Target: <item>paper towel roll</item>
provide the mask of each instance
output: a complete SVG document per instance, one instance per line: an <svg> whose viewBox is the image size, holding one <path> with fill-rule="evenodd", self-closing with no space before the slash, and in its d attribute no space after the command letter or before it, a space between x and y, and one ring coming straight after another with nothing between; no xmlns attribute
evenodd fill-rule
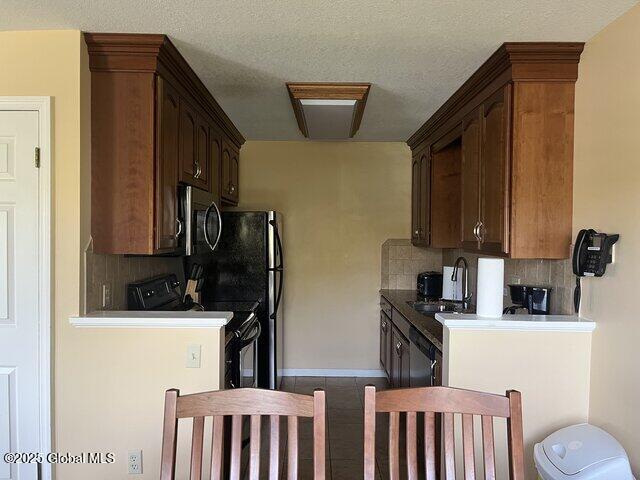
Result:
<svg viewBox="0 0 640 480"><path fill-rule="evenodd" d="M485 317L498 317L502 316L503 306L504 266L504 260L495 258L478 258L477 288L477 315Z"/></svg>

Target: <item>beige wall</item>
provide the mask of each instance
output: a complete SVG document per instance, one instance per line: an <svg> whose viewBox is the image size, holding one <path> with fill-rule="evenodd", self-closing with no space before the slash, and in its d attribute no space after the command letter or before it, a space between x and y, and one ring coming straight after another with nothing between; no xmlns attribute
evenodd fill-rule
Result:
<svg viewBox="0 0 640 480"><path fill-rule="evenodd" d="M404 143L301 142L246 142L241 153L240 196L242 209L275 209L283 214L286 271L284 297L285 341L284 362L286 368L378 369L378 331L377 326L381 264L381 245L388 238L403 238L410 229L410 151Z"/></svg>
<svg viewBox="0 0 640 480"><path fill-rule="evenodd" d="M638 322L637 292L640 258L640 6L636 6L587 42L580 64L579 77L576 87L574 203L574 230L592 227L600 231L621 234L616 249L616 263L608 267L605 277L585 280L581 314L597 321L598 326L594 334L590 407L590 421L606 429L623 443L629 453L636 476L640 473L640 416L636 410L640 400L640 375L637 368L640 363L640 328Z"/></svg>
<svg viewBox="0 0 640 480"><path fill-rule="evenodd" d="M81 136L89 134L82 126L82 121L87 119L81 115L81 61L84 44L79 31L31 31L27 32L0 32L0 64L4 65L6 70L0 77L0 95L44 95L53 97L52 117L53 173L53 286L54 305L53 309L54 421L54 448L65 448L60 439L65 427L71 427L67 420L73 417L73 400L66 395L66 385L77 380L69 375L68 367L74 363L75 346L68 342L68 316L78 313L80 297L80 168L83 148L87 148L87 141L81 142Z"/></svg>
<svg viewBox="0 0 640 480"><path fill-rule="evenodd" d="M65 334L73 361L65 366L65 379L57 385L64 403L57 404L57 452L111 452L115 454L115 462L111 464L58 465L57 471L58 478L66 480L102 480L127 479L127 453L132 450L143 450L143 475L134 478L147 479L159 479L164 393L168 388L179 388L183 394L219 389L221 374L220 350L225 348L221 343L223 339L218 328L200 329L129 329L115 328L111 329L73 328ZM191 433L190 420L180 421L179 432L184 447L179 449L180 459L176 478L187 478L189 462L185 456L188 451L185 441ZM185 368L187 347L194 344L201 345L201 368Z"/></svg>
<svg viewBox="0 0 640 480"><path fill-rule="evenodd" d="M443 384L455 387L501 394L510 389L521 391L523 401L523 423L525 447L526 478L535 479L535 468L533 458L533 446L554 431L570 424L587 421L589 406L589 378L592 334L583 332L470 330L445 328L443 345L444 353ZM508 460L506 446L506 421L496 419L496 457L498 465L497 478L508 478ZM463 478L462 465L458 464L459 478ZM477 424L476 435L480 435L481 427ZM462 452L462 445L458 445L458 452ZM476 445L481 444L481 439L476 439ZM457 434L457 440L461 441L462 436ZM457 418L458 427L462 422ZM460 461L463 455L457 455Z"/></svg>

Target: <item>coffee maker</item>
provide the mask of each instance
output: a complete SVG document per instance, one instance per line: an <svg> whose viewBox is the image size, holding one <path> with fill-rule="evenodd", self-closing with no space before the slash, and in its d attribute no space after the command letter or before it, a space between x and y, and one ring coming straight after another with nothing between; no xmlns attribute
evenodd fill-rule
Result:
<svg viewBox="0 0 640 480"><path fill-rule="evenodd" d="M524 313L532 315L548 315L550 312L550 295L552 288L544 286L522 285L509 285L510 295L513 305L504 309L503 313L508 314Z"/></svg>

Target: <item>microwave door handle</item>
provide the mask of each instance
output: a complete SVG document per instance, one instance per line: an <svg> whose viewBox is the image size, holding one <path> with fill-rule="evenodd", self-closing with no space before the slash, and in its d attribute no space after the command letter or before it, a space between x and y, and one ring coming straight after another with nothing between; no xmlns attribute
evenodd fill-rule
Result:
<svg viewBox="0 0 640 480"><path fill-rule="evenodd" d="M205 213L203 229L204 233L205 240L210 249L214 251L218 244L220 240L222 228L222 220L220 211L214 200L207 209ZM209 230L209 224L208 220L212 209L215 209L218 220L218 231L216 239L212 245Z"/></svg>

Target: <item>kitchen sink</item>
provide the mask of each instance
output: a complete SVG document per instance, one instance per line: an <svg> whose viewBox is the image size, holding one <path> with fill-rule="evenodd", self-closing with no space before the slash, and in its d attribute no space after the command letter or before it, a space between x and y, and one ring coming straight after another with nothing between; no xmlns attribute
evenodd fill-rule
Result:
<svg viewBox="0 0 640 480"><path fill-rule="evenodd" d="M440 313L460 313L464 311L463 304L459 302L445 301L407 301L406 303L415 310L420 313L427 314Z"/></svg>

